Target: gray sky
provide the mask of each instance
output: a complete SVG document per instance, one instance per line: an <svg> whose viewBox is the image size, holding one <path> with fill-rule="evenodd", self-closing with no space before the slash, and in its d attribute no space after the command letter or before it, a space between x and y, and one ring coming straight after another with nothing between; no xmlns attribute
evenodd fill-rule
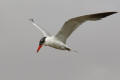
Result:
<svg viewBox="0 0 120 80"><path fill-rule="evenodd" d="M79 54L70 53L63 51L58 50L48 47L44 47L40 50L39 54L36 54L36 50L41 36L40 32L27 20L30 18L35 18L38 24L42 26L51 33L54 34L59 30L64 23L68 19L86 14L101 12L108 11L120 11L120 0L0 0L0 56L0 80L120 80L120 17L119 13L108 17L100 21L94 22L87 22L77 29L71 36L68 40L67 44L74 49L79 51Z"/></svg>

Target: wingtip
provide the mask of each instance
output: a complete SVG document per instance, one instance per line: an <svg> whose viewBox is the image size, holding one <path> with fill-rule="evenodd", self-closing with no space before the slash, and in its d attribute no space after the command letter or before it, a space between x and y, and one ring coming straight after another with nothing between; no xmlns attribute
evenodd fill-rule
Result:
<svg viewBox="0 0 120 80"><path fill-rule="evenodd" d="M119 12L114 11L112 12L107 12L105 13L105 17L110 15L118 13Z"/></svg>
<svg viewBox="0 0 120 80"><path fill-rule="evenodd" d="M115 11L109 13L113 14L117 13L119 13Z"/></svg>
<svg viewBox="0 0 120 80"><path fill-rule="evenodd" d="M105 13L105 17L111 15L118 13L119 12L114 11L113 12L109 12Z"/></svg>

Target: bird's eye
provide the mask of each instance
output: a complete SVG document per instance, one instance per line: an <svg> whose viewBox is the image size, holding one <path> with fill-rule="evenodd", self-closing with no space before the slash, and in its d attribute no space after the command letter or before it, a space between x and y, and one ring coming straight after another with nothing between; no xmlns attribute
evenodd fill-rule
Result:
<svg viewBox="0 0 120 80"><path fill-rule="evenodd" d="M45 42L45 38L47 37L43 37L40 41L40 43L44 43Z"/></svg>
<svg viewBox="0 0 120 80"><path fill-rule="evenodd" d="M43 43L44 41L45 40L41 39L40 42Z"/></svg>

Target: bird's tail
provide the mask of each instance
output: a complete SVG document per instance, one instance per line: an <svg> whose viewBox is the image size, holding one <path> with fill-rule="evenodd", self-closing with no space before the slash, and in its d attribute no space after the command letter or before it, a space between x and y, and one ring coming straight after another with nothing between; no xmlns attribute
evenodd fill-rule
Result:
<svg viewBox="0 0 120 80"><path fill-rule="evenodd" d="M78 54L79 52L77 50L69 49L71 48L66 48L67 51L73 52Z"/></svg>

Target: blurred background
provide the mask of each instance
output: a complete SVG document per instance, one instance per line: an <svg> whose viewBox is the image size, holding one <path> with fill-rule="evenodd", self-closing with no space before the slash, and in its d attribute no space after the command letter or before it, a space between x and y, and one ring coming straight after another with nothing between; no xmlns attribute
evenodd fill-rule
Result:
<svg viewBox="0 0 120 80"><path fill-rule="evenodd" d="M52 34L56 34L60 29L64 23L66 21L71 18L83 15L101 12L111 11L115 11L120 12L120 0L0 0L0 79L3 80L119 80L120 78L120 17L119 13L113 15L96 22L87 22L80 26L69 38L67 44L79 52L78 54L70 52L62 51L58 50L48 47L43 47L38 54L36 52L39 42L42 36L38 29L37 29L27 20L30 18L34 18L39 25Z"/></svg>

